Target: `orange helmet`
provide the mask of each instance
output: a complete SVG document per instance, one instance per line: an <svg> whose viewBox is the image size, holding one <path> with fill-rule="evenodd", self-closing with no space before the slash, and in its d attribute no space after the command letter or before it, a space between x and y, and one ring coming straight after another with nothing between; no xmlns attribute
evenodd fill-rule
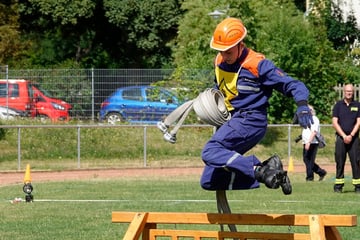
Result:
<svg viewBox="0 0 360 240"><path fill-rule="evenodd" d="M244 39L247 33L247 31L241 20L240 20L236 18L227 18L222 21L222 22L218 24L215 30L212 38L210 42L210 47L213 49L220 51L225 51L229 49L237 44Z"/></svg>

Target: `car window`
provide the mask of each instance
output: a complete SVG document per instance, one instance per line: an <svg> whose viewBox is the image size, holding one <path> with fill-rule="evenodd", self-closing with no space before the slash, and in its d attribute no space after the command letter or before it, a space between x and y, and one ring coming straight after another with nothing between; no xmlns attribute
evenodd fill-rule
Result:
<svg viewBox="0 0 360 240"><path fill-rule="evenodd" d="M155 102L159 102L160 100L160 94L161 94L159 89L153 88L147 88L146 91L146 97L147 101Z"/></svg>
<svg viewBox="0 0 360 240"><path fill-rule="evenodd" d="M9 97L19 97L19 85L17 84L13 84L9 83L8 85L9 93ZM5 83L6 84L2 84L4 83L0 84L0 97L6 97L6 90L7 84Z"/></svg>
<svg viewBox="0 0 360 240"><path fill-rule="evenodd" d="M147 90L146 88L146 93L147 101L158 102L169 103L173 103L174 101L174 96L169 92L165 90L157 88L148 88Z"/></svg>
<svg viewBox="0 0 360 240"><path fill-rule="evenodd" d="M10 96L13 97L19 97L19 85L17 84L12 84L9 86Z"/></svg>
<svg viewBox="0 0 360 240"><path fill-rule="evenodd" d="M141 89L139 88L130 88L132 89L127 89L123 90L122 94L122 98L127 100L131 100L142 101L143 99L142 100Z"/></svg>
<svg viewBox="0 0 360 240"><path fill-rule="evenodd" d="M7 93L6 88L6 84L0 84L0 97L6 97Z"/></svg>

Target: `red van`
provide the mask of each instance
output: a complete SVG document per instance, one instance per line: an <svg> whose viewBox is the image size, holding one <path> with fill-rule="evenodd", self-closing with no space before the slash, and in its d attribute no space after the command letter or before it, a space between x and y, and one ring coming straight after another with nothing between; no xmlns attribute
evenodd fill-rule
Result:
<svg viewBox="0 0 360 240"><path fill-rule="evenodd" d="M70 104L58 99L51 97L46 91L42 90L38 84L30 82L29 80L19 79L0 79L0 106L9 107L23 112L25 116L48 118L54 121L68 121L70 117L69 114L69 110L72 108Z"/></svg>

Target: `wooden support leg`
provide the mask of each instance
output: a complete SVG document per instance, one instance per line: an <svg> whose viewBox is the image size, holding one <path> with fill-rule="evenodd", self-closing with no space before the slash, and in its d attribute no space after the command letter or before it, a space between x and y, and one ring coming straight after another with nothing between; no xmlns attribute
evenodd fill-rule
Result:
<svg viewBox="0 0 360 240"><path fill-rule="evenodd" d="M134 240L139 239L140 236L144 228L147 219L148 213L136 213L136 214L133 219L123 239L124 240Z"/></svg>
<svg viewBox="0 0 360 240"><path fill-rule="evenodd" d="M310 235L312 240L325 240L325 233L324 226L322 220L322 218L318 215L309 215L309 225Z"/></svg>

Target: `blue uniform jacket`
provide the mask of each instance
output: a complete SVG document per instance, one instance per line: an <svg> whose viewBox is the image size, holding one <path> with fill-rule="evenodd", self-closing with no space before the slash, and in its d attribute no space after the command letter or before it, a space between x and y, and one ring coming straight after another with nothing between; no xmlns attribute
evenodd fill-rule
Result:
<svg viewBox="0 0 360 240"><path fill-rule="evenodd" d="M309 91L301 81L295 80L274 65L273 62L267 59L261 54L257 53L251 49L245 48L238 61L234 64L230 65L222 61L222 58L220 52L216 58L216 64L222 71L229 72L237 73L242 64L242 68L239 74L236 87L237 87L237 96L230 100L231 105L233 106L234 110L265 110L269 105L268 101L274 89L289 97L293 97L296 102L307 100L309 95ZM216 87L222 91L226 97L226 90L222 89L221 83L219 87L220 79L216 79Z"/></svg>

